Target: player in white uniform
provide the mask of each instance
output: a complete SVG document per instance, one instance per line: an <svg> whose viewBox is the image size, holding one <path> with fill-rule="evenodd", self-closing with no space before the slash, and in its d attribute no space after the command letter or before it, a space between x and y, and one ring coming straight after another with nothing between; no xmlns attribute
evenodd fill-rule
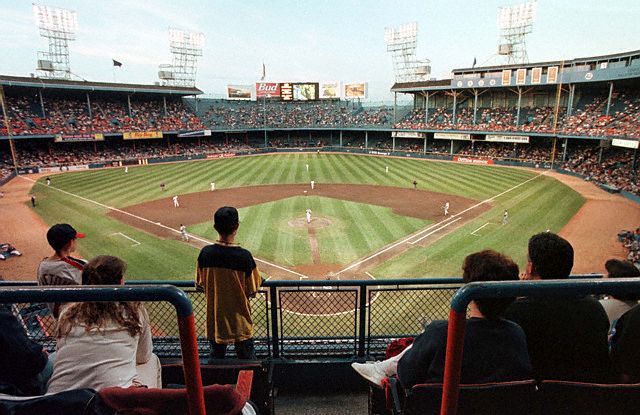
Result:
<svg viewBox="0 0 640 415"><path fill-rule="evenodd" d="M306 211L306 220L308 224L311 222L311 213L312 213L311 209L307 208Z"/></svg>
<svg viewBox="0 0 640 415"><path fill-rule="evenodd" d="M307 173L309 172L309 164L305 164Z"/></svg>
<svg viewBox="0 0 640 415"><path fill-rule="evenodd" d="M387 175L389 171L389 167L387 166L385 166L385 172Z"/></svg>
<svg viewBox="0 0 640 415"><path fill-rule="evenodd" d="M181 239L188 242L189 240L188 234L187 234L186 230L186 226L182 224L181 223L179 228L181 235Z"/></svg>
<svg viewBox="0 0 640 415"><path fill-rule="evenodd" d="M508 212L506 209L503 214L502 223L502 225L506 225L508 222Z"/></svg>
<svg viewBox="0 0 640 415"><path fill-rule="evenodd" d="M128 173L128 166L125 166L125 173Z"/></svg>
<svg viewBox="0 0 640 415"><path fill-rule="evenodd" d="M177 208L180 206L178 199L178 196L176 195L172 198L174 207Z"/></svg>
<svg viewBox="0 0 640 415"><path fill-rule="evenodd" d="M444 204L443 208L444 212L444 216L447 216L449 211L450 203L448 201Z"/></svg>
<svg viewBox="0 0 640 415"><path fill-rule="evenodd" d="M315 186L315 181L313 180L311 180L310 185L311 185L311 189L313 190Z"/></svg>
<svg viewBox="0 0 640 415"><path fill-rule="evenodd" d="M215 182L211 182L210 185L210 191L215 191Z"/></svg>

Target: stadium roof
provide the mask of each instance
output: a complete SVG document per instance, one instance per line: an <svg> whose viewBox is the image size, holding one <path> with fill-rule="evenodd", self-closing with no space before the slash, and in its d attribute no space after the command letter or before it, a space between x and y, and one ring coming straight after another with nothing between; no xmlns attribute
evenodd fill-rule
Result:
<svg viewBox="0 0 640 415"><path fill-rule="evenodd" d="M149 85L99 82L79 81L30 77L23 77L0 75L0 85L7 87L22 87L31 88L54 89L62 90L67 89L87 91L115 92L132 93L149 93L175 95L185 96L186 95L198 95L204 92L197 88L173 86Z"/></svg>
<svg viewBox="0 0 640 415"><path fill-rule="evenodd" d="M508 69L515 70L523 68L531 69L537 67L563 66L563 68L567 68L582 69L582 67L589 67L589 69L593 69L606 62L610 68L621 62L623 66L630 65L634 63L640 62L640 50L627 52L605 55L571 59L572 60L526 63L527 64L514 64L490 66L455 69L451 70L453 78L437 80L421 81L417 82L395 83L390 90L393 92L405 92L414 93L419 91L449 89L454 87L453 81L457 79L466 79L469 77L483 77L489 74L499 73Z"/></svg>

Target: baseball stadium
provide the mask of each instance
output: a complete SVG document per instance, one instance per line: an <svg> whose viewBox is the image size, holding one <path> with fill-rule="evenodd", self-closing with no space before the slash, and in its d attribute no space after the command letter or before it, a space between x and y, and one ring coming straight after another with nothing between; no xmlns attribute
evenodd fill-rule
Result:
<svg viewBox="0 0 640 415"><path fill-rule="evenodd" d="M38 4L0 7L31 27L31 61L40 42L49 48L37 54L35 73L17 73L10 63L0 65L0 146L0 325L0 341L8 357L0 372L23 372L33 348L49 376L40 389L29 389L13 375L0 375L0 413L15 414L286 414L467 414L632 414L640 404L640 369L636 346L640 347L640 311L640 196L638 150L640 143L640 52L612 39L605 54L559 57L527 50L527 40L551 48L554 39L532 30L551 14L552 4L530 0L498 6L498 53L464 68L443 61L447 76L435 76L436 61L418 58L418 22L376 28L387 55L380 96L373 81L321 81L336 76L316 71L269 74L278 65L254 57L255 74L216 78L216 69L205 64L214 32L169 28L170 64L155 63L157 78L132 82L126 58L108 57L111 73L89 81L71 70L75 44L82 37L83 5L69 0L70 9ZM134 341L120 368L103 356L117 356L115 335ZM115 282L97 278L105 257L123 265ZM222 342L220 332L235 329L244 312L250 334ZM43 274L43 264L58 260L76 268L64 275ZM143 383L141 366L157 360L157 383ZM114 377L127 364L136 376L131 382L107 380L110 365ZM471 40L461 34L436 47L455 50ZM231 310L233 290L240 290L242 311ZM231 251L249 256L249 269L241 268ZM61 231L66 257L50 235ZM81 323L79 312L94 309L92 320ZM101 323L99 312L120 312ZM640 9L631 2L629 16L639 17ZM213 249L225 252L211 265ZM99 65L95 55L82 70ZM154 360L139 361L144 348ZM261 280L252 290L249 274ZM228 216L233 229L221 231ZM493 32L493 22L477 23ZM254 38L238 37L238 47ZM242 357L249 340L251 358ZM215 78L218 86L199 86ZM448 20L454 12L440 12Z"/></svg>

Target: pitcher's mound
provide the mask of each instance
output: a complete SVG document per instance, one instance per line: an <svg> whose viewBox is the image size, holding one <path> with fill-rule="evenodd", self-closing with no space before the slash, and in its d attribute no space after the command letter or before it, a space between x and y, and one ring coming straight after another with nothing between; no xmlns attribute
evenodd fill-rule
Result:
<svg viewBox="0 0 640 415"><path fill-rule="evenodd" d="M332 223L331 219L319 217L311 218L311 223L307 224L306 218L300 218L292 219L288 221L288 225L292 227L308 227L316 229L322 228L330 226Z"/></svg>

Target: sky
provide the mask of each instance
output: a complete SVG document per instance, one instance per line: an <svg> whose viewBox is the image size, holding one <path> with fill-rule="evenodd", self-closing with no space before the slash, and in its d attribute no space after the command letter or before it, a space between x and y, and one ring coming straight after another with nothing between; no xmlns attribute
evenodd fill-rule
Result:
<svg viewBox="0 0 640 415"><path fill-rule="evenodd" d="M418 22L417 57L431 59L432 77L439 79L449 78L452 69L471 66L475 57L478 65L504 63L496 55L498 42L497 13L499 6L519 4L520 0L298 0L243 1L219 0L100 0L54 0L38 3L77 11L78 27L77 40L70 43L71 71L79 77L91 81L153 84L157 80L158 64L171 63L167 30L171 27L204 33L206 41L198 66L196 85L207 94L224 97L226 84L251 84L261 79L263 61L266 69L266 82L316 81L368 82L370 101L388 101L394 98L389 90L394 81L392 61L384 42L384 28L414 21ZM640 49L640 0L539 0L533 31L527 38L529 62L568 59L623 52ZM28 76L35 71L37 51L47 49L47 41L39 36L30 0L0 0L0 75ZM122 62L122 68L113 69L112 58Z"/></svg>

